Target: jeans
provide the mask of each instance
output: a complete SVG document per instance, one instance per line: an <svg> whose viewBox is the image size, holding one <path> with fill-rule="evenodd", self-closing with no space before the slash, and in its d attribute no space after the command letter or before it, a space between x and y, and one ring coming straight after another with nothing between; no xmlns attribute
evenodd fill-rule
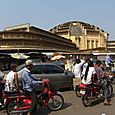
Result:
<svg viewBox="0 0 115 115"><path fill-rule="evenodd" d="M101 79L100 85L102 88L104 92L104 98L107 99L108 99L108 96L109 90L107 86L107 82L106 79Z"/></svg>

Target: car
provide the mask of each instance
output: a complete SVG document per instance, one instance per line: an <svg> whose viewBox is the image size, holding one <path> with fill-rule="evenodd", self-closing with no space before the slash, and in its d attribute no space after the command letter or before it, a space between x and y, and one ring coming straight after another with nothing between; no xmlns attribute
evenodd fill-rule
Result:
<svg viewBox="0 0 115 115"><path fill-rule="evenodd" d="M36 62L38 63L33 63L33 69L31 71L32 76L36 77L37 78L43 79L48 78L51 82L52 85L53 83L54 88L62 89L67 88L72 88L74 75L72 75L74 74L70 71L63 70L65 69L53 63L48 63L40 62ZM17 70L19 75L19 79L21 79L21 74L23 70L23 69L25 66L25 64L23 64L19 66L18 65Z"/></svg>
<svg viewBox="0 0 115 115"><path fill-rule="evenodd" d="M61 68L65 69L65 63L62 61L54 61L53 63L57 65L63 67Z"/></svg>

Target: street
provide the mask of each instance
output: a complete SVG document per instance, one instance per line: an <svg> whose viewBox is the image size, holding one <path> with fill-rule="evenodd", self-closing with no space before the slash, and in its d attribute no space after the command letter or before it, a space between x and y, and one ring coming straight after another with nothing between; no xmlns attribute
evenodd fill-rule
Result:
<svg viewBox="0 0 115 115"><path fill-rule="evenodd" d="M115 107L115 94L112 99L111 104L110 106L104 106L103 103L104 102L102 102L91 107L84 107L80 98L76 97L76 96L73 90L70 91L66 91L62 93L64 97L65 101L64 105L62 109L58 111L49 111L48 109L44 108L39 108L38 106L38 113L37 111L36 115L40 114L38 115L114 115L115 113L114 114L115 110L114 111ZM0 115L7 115L6 112L7 111L2 111L1 110ZM113 86L114 90L114 95L115 93L115 86Z"/></svg>

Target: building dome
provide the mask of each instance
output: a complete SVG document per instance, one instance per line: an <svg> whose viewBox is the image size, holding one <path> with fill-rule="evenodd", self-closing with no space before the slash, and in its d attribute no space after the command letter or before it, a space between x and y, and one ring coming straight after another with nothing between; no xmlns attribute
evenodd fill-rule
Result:
<svg viewBox="0 0 115 115"><path fill-rule="evenodd" d="M60 36L64 37L68 39L71 39L74 44L76 44L76 46L78 46L80 50L84 50L96 48L102 47L106 47L107 39L108 41L108 36L109 34L102 29L94 25L79 21L69 21L71 22L66 22L62 24L60 24L57 26L56 26L49 30L51 32Z"/></svg>

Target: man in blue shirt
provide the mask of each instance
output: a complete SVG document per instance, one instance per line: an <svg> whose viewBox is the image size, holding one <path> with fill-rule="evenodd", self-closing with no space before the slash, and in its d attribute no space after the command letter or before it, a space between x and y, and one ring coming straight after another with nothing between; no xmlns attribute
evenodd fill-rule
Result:
<svg viewBox="0 0 115 115"><path fill-rule="evenodd" d="M108 54L107 55L105 61L106 65L112 66L111 65L112 60Z"/></svg>
<svg viewBox="0 0 115 115"><path fill-rule="evenodd" d="M37 105L37 101L35 100L37 100L37 96L35 90L35 86L36 86L40 83L42 82L32 76L30 72L32 70L33 66L32 60L27 60L25 63L26 66L23 70L21 75L22 79L21 77L22 85L22 87L25 92L30 95L32 99L32 103L30 107L30 110L27 115L34 115L34 113L36 109Z"/></svg>

